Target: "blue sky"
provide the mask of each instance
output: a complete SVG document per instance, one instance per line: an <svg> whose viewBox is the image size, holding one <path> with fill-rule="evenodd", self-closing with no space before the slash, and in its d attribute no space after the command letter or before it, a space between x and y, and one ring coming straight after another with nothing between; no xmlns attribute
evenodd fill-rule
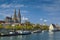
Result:
<svg viewBox="0 0 60 40"><path fill-rule="evenodd" d="M22 20L28 20L33 23L38 23L43 24L45 22L47 24L51 24L52 23L56 24L60 24L60 0L0 0L0 20L4 20L6 16L10 16L14 14L14 10L15 8L18 14L18 9L20 9L22 17Z"/></svg>

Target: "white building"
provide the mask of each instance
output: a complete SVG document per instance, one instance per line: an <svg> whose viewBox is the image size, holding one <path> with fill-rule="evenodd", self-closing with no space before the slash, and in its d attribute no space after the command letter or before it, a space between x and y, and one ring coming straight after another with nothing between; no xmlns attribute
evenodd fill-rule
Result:
<svg viewBox="0 0 60 40"><path fill-rule="evenodd" d="M57 27L53 24L52 23L49 27L49 31L57 30Z"/></svg>

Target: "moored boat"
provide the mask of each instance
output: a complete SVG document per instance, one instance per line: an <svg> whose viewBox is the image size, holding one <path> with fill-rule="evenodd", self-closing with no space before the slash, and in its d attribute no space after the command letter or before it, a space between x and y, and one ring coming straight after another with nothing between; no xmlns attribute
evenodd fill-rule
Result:
<svg viewBox="0 0 60 40"><path fill-rule="evenodd" d="M7 33L6 34L4 33L0 33L0 36L15 36L19 34L16 32L11 32Z"/></svg>
<svg viewBox="0 0 60 40"><path fill-rule="evenodd" d="M32 31L32 33L39 33L43 31L40 30L36 30Z"/></svg>
<svg viewBox="0 0 60 40"><path fill-rule="evenodd" d="M18 30L17 32L21 35L26 35L31 34L31 32L26 30Z"/></svg>
<svg viewBox="0 0 60 40"><path fill-rule="evenodd" d="M23 35L27 35L32 33L29 31L22 31L20 30L15 32L11 32L4 34L6 33L0 33L0 36L12 36Z"/></svg>

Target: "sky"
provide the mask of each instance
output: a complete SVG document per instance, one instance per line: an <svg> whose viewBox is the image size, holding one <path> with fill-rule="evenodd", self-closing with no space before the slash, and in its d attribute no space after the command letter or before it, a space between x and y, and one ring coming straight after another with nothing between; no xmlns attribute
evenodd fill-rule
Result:
<svg viewBox="0 0 60 40"><path fill-rule="evenodd" d="M13 16L15 8L16 10L17 15L18 13L19 8L20 10L20 12L22 16L22 20L28 20L32 23L38 23L43 24L44 23L49 24L53 23L54 24L60 24L60 0L0 0L0 20L4 20L6 16Z"/></svg>

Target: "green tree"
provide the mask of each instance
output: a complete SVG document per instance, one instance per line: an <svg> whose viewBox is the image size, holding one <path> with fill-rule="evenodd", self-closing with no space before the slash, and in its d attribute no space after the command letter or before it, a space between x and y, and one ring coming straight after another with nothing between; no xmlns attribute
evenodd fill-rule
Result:
<svg viewBox="0 0 60 40"><path fill-rule="evenodd" d="M36 24L35 27L32 28L35 30L41 29L40 26L40 24Z"/></svg>
<svg viewBox="0 0 60 40"><path fill-rule="evenodd" d="M26 20L24 24L27 26L32 26L32 22L31 24L30 22Z"/></svg>
<svg viewBox="0 0 60 40"><path fill-rule="evenodd" d="M1 25L0 23L0 29L4 28L3 27L2 23Z"/></svg>
<svg viewBox="0 0 60 40"><path fill-rule="evenodd" d="M16 30L22 30L23 28L22 24L21 26L17 25L15 27Z"/></svg>
<svg viewBox="0 0 60 40"><path fill-rule="evenodd" d="M26 30L32 30L33 26L31 22L30 24L30 22L26 20L24 24L25 24L23 28Z"/></svg>
<svg viewBox="0 0 60 40"><path fill-rule="evenodd" d="M10 25L6 25L5 28L6 29L12 29L14 28Z"/></svg>
<svg viewBox="0 0 60 40"><path fill-rule="evenodd" d="M48 30L49 28L50 27L46 25L42 25L41 29L44 30Z"/></svg>

